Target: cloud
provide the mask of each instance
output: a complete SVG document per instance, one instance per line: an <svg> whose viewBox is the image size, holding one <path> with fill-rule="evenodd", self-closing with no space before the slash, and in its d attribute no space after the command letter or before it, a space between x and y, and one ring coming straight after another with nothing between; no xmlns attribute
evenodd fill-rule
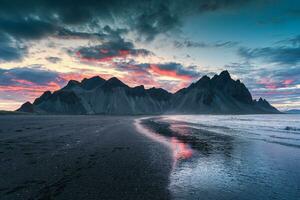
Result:
<svg viewBox="0 0 300 200"><path fill-rule="evenodd" d="M59 73L52 71L44 69L41 67L37 65L38 66L32 66L16 68L8 69L0 69L0 85L3 86L14 86L21 85L19 86L28 85L39 85L43 86L47 85L52 82L58 82L62 81L59 78Z"/></svg>
<svg viewBox="0 0 300 200"><path fill-rule="evenodd" d="M294 65L300 62L300 47L294 47L282 46L280 47L275 47L255 48L253 49L249 48L245 48L243 47L238 49L238 54L242 57L249 60L254 59L260 59L265 62L269 62L273 63L290 65Z"/></svg>
<svg viewBox="0 0 300 200"><path fill-rule="evenodd" d="M92 72L87 70L81 70L72 72L62 73L55 71L46 69L39 65L32 65L24 67L19 67L8 69L0 69L0 86L38 86L42 87L54 85L59 86L57 89L61 86L63 86L70 80L77 80L79 81L89 76L94 76L96 72Z"/></svg>
<svg viewBox="0 0 300 200"><path fill-rule="evenodd" d="M200 76L199 72L192 70L189 69L178 63L170 62L172 63L160 64L149 64L149 67L152 72L157 74L161 76L166 76L176 78L178 79L189 80L189 81Z"/></svg>
<svg viewBox="0 0 300 200"><path fill-rule="evenodd" d="M300 68L297 66L290 66L288 69L284 66L278 65L280 66L272 66L272 68L265 68L257 66L247 62L243 63L233 63L229 65L225 65L224 69L228 69L244 81L250 89L264 88L265 89L271 89L273 90L281 88L292 88L300 83L299 77L300 75Z"/></svg>
<svg viewBox="0 0 300 200"><path fill-rule="evenodd" d="M189 83L195 79L200 77L200 73L193 68L193 66L183 66L182 64L178 63L171 62L169 63L145 63L139 64L132 62L130 63L115 63L115 68L120 71L128 71L130 76L135 76L141 78L146 77L150 77L153 79L166 79L166 77L169 81L174 80L189 82Z"/></svg>
<svg viewBox="0 0 300 200"><path fill-rule="evenodd" d="M85 30L81 31L75 30L71 30L67 28L60 28L60 30L53 36L56 37L64 39L86 39L106 41L115 40L120 40L122 39L122 35L128 33L128 30L125 28L112 28L108 25L105 25L104 27L96 25L95 26L99 28L99 29L92 31Z"/></svg>
<svg viewBox="0 0 300 200"><path fill-rule="evenodd" d="M47 36L54 33L58 28L57 26L49 22L40 20L40 19L35 18L31 17L27 17L25 18L0 18L0 31L1 31L12 36L17 39L39 39L45 36Z"/></svg>
<svg viewBox="0 0 300 200"><path fill-rule="evenodd" d="M62 59L58 57L47 57L46 60L51 63L55 63L53 64L60 62L61 62Z"/></svg>
<svg viewBox="0 0 300 200"><path fill-rule="evenodd" d="M288 108L299 107L299 99L298 97L300 93L300 81L298 77L300 77L300 68L297 66L291 66L287 67L283 65L272 66L272 68L263 67L260 65L254 65L253 63L246 62L242 63L234 63L225 66L225 69L229 69L235 75L244 82L247 87L255 99L261 97L265 98L274 105L279 108Z"/></svg>
<svg viewBox="0 0 300 200"><path fill-rule="evenodd" d="M176 13L172 13L168 6L163 4L159 4L156 9L150 9L144 10L144 12L137 17L136 23L134 23L134 28L148 41L149 41L153 40L156 35L167 32L172 29L176 28L180 25L180 21L179 17Z"/></svg>
<svg viewBox="0 0 300 200"><path fill-rule="evenodd" d="M229 41L223 42L208 43L202 42L197 42L189 40L185 40L183 41L174 41L174 46L177 48L223 48L229 48L234 47L238 45L238 42Z"/></svg>
<svg viewBox="0 0 300 200"><path fill-rule="evenodd" d="M31 66L21 67L9 69L0 69L0 92L8 91L15 92L31 93L33 94L40 93L46 90L56 90L65 85L70 79L79 81L90 76L100 75L93 71L83 73L75 71L71 73L61 73L43 68L39 65L33 65ZM187 67L177 63L148 63L138 64L133 61L129 63L112 63L111 67L115 68L117 71L128 72L128 75L124 75L123 79L130 84L138 85L139 84L144 84L148 86L162 86L161 83L165 80L171 81L167 84L169 89L172 85L177 87L180 84L185 83L189 83L200 76L199 72L195 71L192 67ZM110 76L104 75L104 79Z"/></svg>
<svg viewBox="0 0 300 200"><path fill-rule="evenodd" d="M68 39L101 39L106 36L105 34L99 31L100 32L90 32L74 31L66 29L60 29L55 36L59 38Z"/></svg>
<svg viewBox="0 0 300 200"><path fill-rule="evenodd" d="M277 44L290 45L294 47L300 47L300 35L297 35L291 38L285 39L277 42Z"/></svg>
<svg viewBox="0 0 300 200"><path fill-rule="evenodd" d="M298 46L299 48L300 44L300 35L298 35L288 40L288 42L289 42L294 46Z"/></svg>
<svg viewBox="0 0 300 200"><path fill-rule="evenodd" d="M115 41L111 40L113 41L104 42L103 44L94 46L84 47L79 47L81 48L75 50L76 54L76 56L80 58L81 61L88 62L106 62L111 61L116 58L125 58L131 56L146 56L154 54L145 49L136 49L133 44L134 43L129 42L125 42L123 39L119 38Z"/></svg>
<svg viewBox="0 0 300 200"><path fill-rule="evenodd" d="M279 44L280 46L269 47L257 48L250 48L240 47L238 50L238 55L248 60L252 60L257 59L261 60L264 62L277 64L288 65L295 65L299 64L300 60L300 35L297 35L297 36L276 42L276 44Z"/></svg>
<svg viewBox="0 0 300 200"><path fill-rule="evenodd" d="M299 85L300 87L300 81L298 77L300 77L300 68L298 67L292 67L287 70L285 69L278 69L270 73L269 77L270 77L273 82L274 88L280 88L293 89ZM299 87L298 89L300 89Z"/></svg>
<svg viewBox="0 0 300 200"><path fill-rule="evenodd" d="M60 74L54 71L46 70L39 66L26 66L28 67L23 67L8 69L0 69L0 92L1 100L10 100L14 99L15 101L19 100L24 102L25 101L32 100L42 94L43 92L48 90L53 91L60 89L62 85L64 85L66 81L64 79L60 78Z"/></svg>
<svg viewBox="0 0 300 200"><path fill-rule="evenodd" d="M257 48L248 48L242 47L238 49L238 54L246 61L242 63L233 63L224 67L234 70L237 76L243 80L255 98L263 97L268 99L270 102L279 107L293 107L293 105L299 105L299 100L295 99L300 93L300 81L298 77L300 77L300 70L299 66L300 60L300 39L299 35L294 36L294 37L279 41L274 44L276 46ZM271 67L263 67L262 63L266 63L271 64ZM257 63L254 61L261 61Z"/></svg>
<svg viewBox="0 0 300 200"><path fill-rule="evenodd" d="M27 53L27 47L21 43L18 43L8 36L0 33L0 62L3 61L7 61L5 62L16 60L21 60Z"/></svg>
<svg viewBox="0 0 300 200"><path fill-rule="evenodd" d="M134 85L138 85L142 84L148 87L160 87L165 89L171 92L175 92L180 89L187 86L192 82L200 77L200 73L195 70L193 66L184 66L179 63L146 63L138 64L133 62L131 63L115 63L115 67L117 70L124 71L128 72L128 75L124 76L123 80Z"/></svg>
<svg viewBox="0 0 300 200"><path fill-rule="evenodd" d="M81 1L59 0L43 0L39 1L33 0L29 0L25 2L17 0L11 0L9 1L1 1L0 14L0 35L6 35L19 44L26 44L26 42L33 40L37 40L49 37L56 37L66 39L72 39L76 38L83 39L94 39L104 41L115 40L125 33L134 33L135 37L148 41L152 40L159 34L165 34L175 30L179 30L184 20L189 16L206 12L228 9L234 9L240 7L253 0L249 0L241 2L234 0L220 0L208 2L204 0L185 1L181 0L111 0L105 0L97 1L93 0ZM9 61L20 60L27 53L25 45L16 45L8 42L0 46L0 60L5 61ZM219 43L214 46L228 46L231 44Z"/></svg>
<svg viewBox="0 0 300 200"><path fill-rule="evenodd" d="M0 100L4 102L14 100L14 108L17 108L16 103L18 100L20 105L25 101L31 101L38 97L44 92L49 90L51 91L55 91L66 85L69 80L82 80L83 78L95 76L95 73L91 73L87 71L82 72L76 71L78 72L61 73L54 71L48 70L38 65L30 65L32 66L21 67L9 69L0 69Z"/></svg>
<svg viewBox="0 0 300 200"><path fill-rule="evenodd" d="M152 40L156 35L174 30L180 27L185 17L196 14L200 14L206 12L213 12L218 10L231 9L236 9L254 0L239 1L235 0L219 0L215 1L197 0L192 1L174 0L105 0L98 1L92 0L81 1L59 0L43 0L39 1L33 0L24 1L14 0L8 1L1 1L0 14L0 28L2 32L9 34L17 39L38 39L49 35L56 34L63 28L78 27L84 30L101 25L124 25L131 30L136 31L138 36L147 40Z"/></svg>

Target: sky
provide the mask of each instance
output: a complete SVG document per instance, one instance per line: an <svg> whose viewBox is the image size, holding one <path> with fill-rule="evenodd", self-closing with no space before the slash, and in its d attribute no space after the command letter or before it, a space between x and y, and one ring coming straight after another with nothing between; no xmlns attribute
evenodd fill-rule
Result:
<svg viewBox="0 0 300 200"><path fill-rule="evenodd" d="M240 79L248 87L254 98L263 97L280 110L295 109L300 109L300 1L296 0L157 0L89 0L82 1L59 0L0 0L0 110L15 110L24 102L33 100L47 90L54 91L60 89L71 79L80 81L84 78L99 76L106 79L114 76L131 86L143 85L147 88L152 87L161 87L171 92L175 92L182 87L186 87L204 75L212 76L224 70L228 70L234 79Z"/></svg>

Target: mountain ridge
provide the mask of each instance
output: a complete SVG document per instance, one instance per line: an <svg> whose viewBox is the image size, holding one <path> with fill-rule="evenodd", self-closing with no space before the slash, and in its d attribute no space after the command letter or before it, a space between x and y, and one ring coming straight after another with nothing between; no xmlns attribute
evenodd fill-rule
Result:
<svg viewBox="0 0 300 200"><path fill-rule="evenodd" d="M52 93L48 91L45 92L32 103L28 102L24 103L17 111L47 114L98 114L127 115L150 114L255 114L280 113L277 109L272 106L264 99L254 100L246 86L239 80L233 80L228 71L225 70L211 78L205 75L198 80L187 87L181 89L174 93L171 93L161 88L153 88L145 89L143 85L134 87L130 87L117 78L113 77L107 80L97 76L92 77L88 79L86 78L81 81L70 80L65 87Z"/></svg>

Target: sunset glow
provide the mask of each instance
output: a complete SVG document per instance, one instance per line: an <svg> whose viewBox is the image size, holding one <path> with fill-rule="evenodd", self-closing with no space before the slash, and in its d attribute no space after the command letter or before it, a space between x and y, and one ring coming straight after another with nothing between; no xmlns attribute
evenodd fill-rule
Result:
<svg viewBox="0 0 300 200"><path fill-rule="evenodd" d="M84 3L86 14L82 19L77 16L66 16L66 13L56 9L61 5L52 5L44 9L43 3L36 3L16 15L14 11L15 3L5 9L1 9L3 16L0 21L0 110L11 110L20 107L20 99L29 101L33 101L42 91L49 90L54 91L64 86L71 79L79 81L85 78L96 76L108 79L114 76L120 79L130 86L161 87L169 91L174 92L196 81L203 75L211 76L224 70L228 70L233 77L242 81L250 90L254 98L263 97L282 110L298 108L300 91L298 86L300 73L299 67L300 21L291 10L299 5L294 1L278 1L274 4L262 3L257 6L250 3L238 3L234 1L224 4L216 2L214 9L209 9L213 5L199 1L187 3L187 12L182 12L176 0L166 7L159 1L155 3L133 2L128 7L128 13L116 5L106 8L97 3L92 6L88 3ZM140 11L144 8L150 9L145 15ZM161 14L155 14L160 8L164 8ZM256 17L252 17L253 10L258 13ZM83 5L75 3L75 7ZM108 15L100 15L101 11Z"/></svg>

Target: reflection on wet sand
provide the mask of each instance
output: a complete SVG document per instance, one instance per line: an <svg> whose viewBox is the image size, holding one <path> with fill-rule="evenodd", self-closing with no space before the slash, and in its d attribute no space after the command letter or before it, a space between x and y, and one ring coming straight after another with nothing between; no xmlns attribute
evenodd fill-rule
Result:
<svg viewBox="0 0 300 200"><path fill-rule="evenodd" d="M244 120L239 120L245 116L237 116L233 119L229 116L163 116L161 117L146 118L139 120L138 126L141 132L145 133L150 137L169 146L170 150L173 155L173 167L170 177L169 189L173 199L220 199L224 200L231 199L240 199L244 200L261 199L298 199L300 192L294 187L299 188L299 181L300 175L297 170L300 165L299 149L291 146L281 145L268 142L258 137L266 137L264 130L266 129L265 125L261 128L255 129L256 124L261 124L262 119L257 116L253 117L251 128L252 132L249 135L249 128L245 132L243 128L251 127ZM227 127L228 121L232 124L236 124L236 128ZM223 120L218 122L219 118ZM271 135L276 134L272 132Z"/></svg>
<svg viewBox="0 0 300 200"><path fill-rule="evenodd" d="M142 133L153 139L166 145L169 147L172 153L174 162L173 165L174 166L177 160L185 160L191 158L193 154L193 151L190 145L182 140L175 136L171 136L174 134L171 134L170 130L165 130L170 133L163 132L167 134L166 135L160 134L162 133L158 130L154 130L149 128L144 124L148 118L142 120L142 122L138 119L135 123L136 128ZM144 125L142 127L141 123L142 124ZM159 130L161 131L164 129Z"/></svg>
<svg viewBox="0 0 300 200"><path fill-rule="evenodd" d="M209 156L213 154L223 154L228 157L230 157L231 152L233 149L233 142L234 138L230 136L226 135L219 134L205 130L197 129L190 127L188 123L182 122L165 122L159 121L159 118L153 118L151 119L143 120L142 123L149 131L155 134L158 140L167 140L172 148L175 159L189 159L194 154L200 154L204 156Z"/></svg>
<svg viewBox="0 0 300 200"><path fill-rule="evenodd" d="M189 145L184 143L177 139L175 138L177 137L172 137L170 141L171 141L172 148L174 157L176 160L181 159L188 159L192 156L193 152Z"/></svg>

